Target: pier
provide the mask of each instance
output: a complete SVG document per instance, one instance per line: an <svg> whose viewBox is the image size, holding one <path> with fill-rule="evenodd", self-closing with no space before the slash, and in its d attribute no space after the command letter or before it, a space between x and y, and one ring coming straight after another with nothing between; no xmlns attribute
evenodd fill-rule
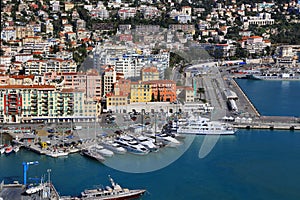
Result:
<svg viewBox="0 0 300 200"><path fill-rule="evenodd" d="M215 113L212 113L211 120L221 120L225 116L230 117L234 120L227 121L230 123L236 128L241 129L259 129L282 130L300 130L300 118L295 117L281 116L262 116L244 92L235 81L235 76L227 72L226 69L219 70L219 68L213 65L210 65L209 71L205 74L189 77L185 78L187 83L192 78L195 83L197 88L205 88L205 97L208 102L215 108ZM231 110L226 104L227 99L225 95L221 95L225 90L229 90L234 92L237 96L237 100L235 102L238 108L238 112ZM201 73L202 67L201 69L202 65L195 65L191 68L197 68Z"/></svg>
<svg viewBox="0 0 300 200"><path fill-rule="evenodd" d="M4 200L30 200L34 199L47 200L58 200L61 198L53 185L54 184L48 183L47 182L47 186L45 188L47 187L50 188L50 192L48 193L47 191L45 194L43 190L39 192L32 194L25 194L26 186L17 182L16 182L12 184L4 184L3 180L2 183L0 185L0 200L1 198Z"/></svg>

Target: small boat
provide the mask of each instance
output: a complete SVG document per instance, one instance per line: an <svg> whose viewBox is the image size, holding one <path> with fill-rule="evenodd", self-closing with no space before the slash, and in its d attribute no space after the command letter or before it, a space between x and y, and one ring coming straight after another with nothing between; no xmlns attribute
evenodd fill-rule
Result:
<svg viewBox="0 0 300 200"><path fill-rule="evenodd" d="M20 146L14 146L13 149L13 150L16 154L20 149Z"/></svg>
<svg viewBox="0 0 300 200"><path fill-rule="evenodd" d="M126 149L121 146L117 143L112 141L106 141L101 143L105 148L114 152L115 153L120 154L124 154L128 151Z"/></svg>
<svg viewBox="0 0 300 200"><path fill-rule="evenodd" d="M65 151L59 150L55 150L51 152L46 154L48 156L55 158L60 157L64 157L68 156L69 153Z"/></svg>
<svg viewBox="0 0 300 200"><path fill-rule="evenodd" d="M0 148L0 153L2 154L6 153L5 152L6 147L3 145L1 145Z"/></svg>
<svg viewBox="0 0 300 200"><path fill-rule="evenodd" d="M28 188L25 192L28 194L33 194L38 192L44 189L46 185L43 183L39 184L39 185Z"/></svg>
<svg viewBox="0 0 300 200"><path fill-rule="evenodd" d="M13 151L13 147L10 145L5 148L5 153L8 154L12 153Z"/></svg>
<svg viewBox="0 0 300 200"><path fill-rule="evenodd" d="M137 189L133 190L126 188L122 188L119 184L115 183L113 179L109 176L109 179L111 183L111 188L110 186L106 186L105 189L100 188L96 189L84 190L86 191L81 192L81 199L84 200L90 199L97 200L119 200L134 199L138 198L143 195L146 191L147 190L141 189Z"/></svg>

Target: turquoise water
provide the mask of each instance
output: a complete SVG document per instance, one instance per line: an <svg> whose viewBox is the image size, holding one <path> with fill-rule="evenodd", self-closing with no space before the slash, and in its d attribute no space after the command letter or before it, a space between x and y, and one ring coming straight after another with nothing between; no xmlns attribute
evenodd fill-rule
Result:
<svg viewBox="0 0 300 200"><path fill-rule="evenodd" d="M77 154L70 155L66 158L52 158L41 156L23 149L16 154L12 154L8 156L2 155L0 159L0 180L10 181L18 179L22 183L22 162L38 160L40 164L36 166L30 166L27 177L39 177L46 173L47 168L52 169L51 176L52 181L61 195L78 195L83 189L109 184L107 175L111 175L116 181L123 186L131 188L145 188L149 192L141 198L147 200L175 199L180 200L190 199L194 200L203 199L223 199L227 200L236 199L286 199L293 200L300 199L300 153L300 131L245 130L239 130L235 136L229 136L221 137L210 153L201 160L198 156L199 150L205 136L197 136L185 153L169 165L156 171L144 173L130 173L119 171L100 163ZM279 91L275 100L272 101L272 106L267 102L256 100L255 96L251 97L254 104L259 108L270 107L274 106L273 109L264 109L265 114L275 109L277 115L286 115L293 111L292 116L300 114L296 109L290 109L290 105L278 110L275 102L281 103ZM253 91L258 95L267 98L273 91L272 85L265 86L263 82L249 82L243 87L246 92L252 88L268 87L267 93L258 89ZM152 159L157 163L159 158L163 160L168 156L174 156L175 149L165 149L156 155L139 157L141 162ZM293 82L287 87L299 90L299 83ZM121 164L127 164L121 159L132 159L129 155L119 156ZM298 103L298 98L296 94L296 99L289 97L290 104ZM289 95L292 91L286 91ZM260 87L258 83L263 83Z"/></svg>

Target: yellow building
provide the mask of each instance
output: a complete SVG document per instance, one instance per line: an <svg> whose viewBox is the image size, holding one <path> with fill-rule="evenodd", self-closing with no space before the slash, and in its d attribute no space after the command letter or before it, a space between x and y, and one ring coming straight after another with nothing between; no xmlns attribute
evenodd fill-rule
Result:
<svg viewBox="0 0 300 200"><path fill-rule="evenodd" d="M114 112L121 113L125 111L122 109L125 109L128 103L128 101L127 96L123 95L113 95L113 93L108 93L106 96L106 107L109 112L109 110Z"/></svg>
<svg viewBox="0 0 300 200"><path fill-rule="evenodd" d="M141 83L143 82L132 82L131 85L130 97L130 101L131 103L136 102L150 102L152 97L152 90L150 86L151 85L145 84Z"/></svg>

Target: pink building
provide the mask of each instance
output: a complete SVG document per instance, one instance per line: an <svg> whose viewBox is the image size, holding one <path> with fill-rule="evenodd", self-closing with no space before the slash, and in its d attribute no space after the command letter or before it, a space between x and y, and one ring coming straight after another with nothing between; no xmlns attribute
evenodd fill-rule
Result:
<svg viewBox="0 0 300 200"><path fill-rule="evenodd" d="M72 88L76 90L83 90L86 98L92 98L96 100L100 100L101 98L101 77L96 70L91 70L85 73L83 72L64 72L66 73L53 72L45 73L44 76L44 83L51 83L55 82L62 86L64 88Z"/></svg>

